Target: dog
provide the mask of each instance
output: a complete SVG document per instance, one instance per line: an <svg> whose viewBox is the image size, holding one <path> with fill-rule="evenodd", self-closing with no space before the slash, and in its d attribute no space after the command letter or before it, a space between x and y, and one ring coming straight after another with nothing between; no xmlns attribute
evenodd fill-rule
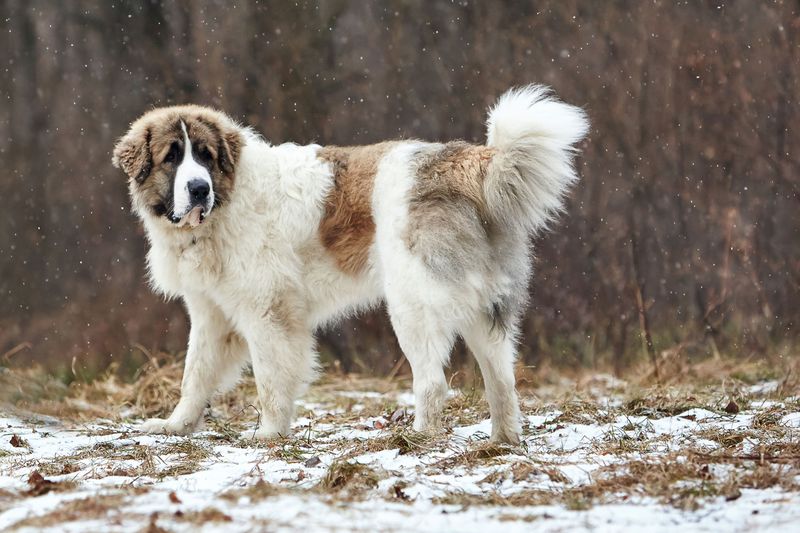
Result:
<svg viewBox="0 0 800 533"><path fill-rule="evenodd" d="M127 175L133 212L142 220L149 246L146 263L153 288L167 297L183 299L191 324L179 403L167 419L149 419L140 425L144 432L185 435L195 431L212 396L235 386L245 365L252 365L261 412L256 438L269 439L289 435L295 404L317 372L315 332L342 317L385 302L399 345L411 365L415 403L413 428L421 432L439 427L448 389L444 371L456 337L461 336L480 365L490 411L493 441L514 444L520 441L521 423L514 368L521 316L526 306L531 266L531 237L549 226L561 210L564 196L578 178L574 166L575 145L588 133L588 118L582 110L559 101L546 87L531 85L506 92L488 112L486 145L399 140L364 146L272 145L222 112L195 105L156 108L135 121L113 149L113 164Z"/></svg>

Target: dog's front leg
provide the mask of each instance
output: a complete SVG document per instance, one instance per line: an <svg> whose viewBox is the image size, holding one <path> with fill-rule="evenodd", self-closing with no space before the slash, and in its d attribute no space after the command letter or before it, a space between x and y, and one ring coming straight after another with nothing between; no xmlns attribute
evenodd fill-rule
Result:
<svg viewBox="0 0 800 533"><path fill-rule="evenodd" d="M225 385L229 385L237 380L243 367L247 360L247 350L243 341L233 331L229 322L217 306L207 298L196 295L183 297L190 315L191 326L184 372L181 387L181 398L168 419L149 419L140 426L141 430L150 433L185 435L196 430L201 421L203 412L213 394Z"/></svg>
<svg viewBox="0 0 800 533"><path fill-rule="evenodd" d="M249 314L260 319L249 321L249 325L244 332L251 355L253 371L261 410L259 425L254 437L265 440L289 435L290 425L294 417L295 401L303 392L315 375L316 363L313 335L302 319L302 314L281 301L275 301L265 311Z"/></svg>

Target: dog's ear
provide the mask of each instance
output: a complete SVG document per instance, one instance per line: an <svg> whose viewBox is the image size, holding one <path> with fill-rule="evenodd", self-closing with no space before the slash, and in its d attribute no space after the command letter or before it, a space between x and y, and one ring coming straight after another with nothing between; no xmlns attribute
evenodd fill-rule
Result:
<svg viewBox="0 0 800 533"><path fill-rule="evenodd" d="M228 178L233 179L235 167L238 162L243 140L241 134L237 131L230 129L225 129L220 134L220 140L218 150L218 161L220 168Z"/></svg>
<svg viewBox="0 0 800 533"><path fill-rule="evenodd" d="M142 183L148 176L152 168L152 157L150 147L151 132L148 128L133 126L128 133L117 142L113 152L112 162L115 167L120 168L132 179L135 179L138 183Z"/></svg>

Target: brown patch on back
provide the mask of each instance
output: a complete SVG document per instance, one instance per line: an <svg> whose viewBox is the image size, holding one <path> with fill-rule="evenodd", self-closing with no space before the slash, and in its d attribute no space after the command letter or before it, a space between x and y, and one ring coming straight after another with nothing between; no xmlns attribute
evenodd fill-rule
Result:
<svg viewBox="0 0 800 533"><path fill-rule="evenodd" d="M341 270L353 275L362 271L367 261L370 247L374 238L375 226L372 214L371 199L379 161L391 147L395 146L396 142L386 142L372 145L352 147L327 146L319 150L317 157L331 164L335 184L326 198L324 215L320 224L319 231L322 243L333 256Z"/></svg>
<svg viewBox="0 0 800 533"><path fill-rule="evenodd" d="M491 255L489 240L490 227L483 190L483 183L495 150L489 147L472 145L462 142L454 142L443 145L434 145L422 150L417 157L416 177L409 202L409 221L404 236L405 244L412 253L420 257L431 270L441 277L455 281L462 279L468 269L481 271L489 266Z"/></svg>
<svg viewBox="0 0 800 533"><path fill-rule="evenodd" d="M420 166L417 172L418 177L412 192L411 211L428 201L438 201L451 199L468 200L483 214L486 207L483 191L483 183L488 166L497 150L490 147L474 145L459 141L445 144L441 150L430 155Z"/></svg>

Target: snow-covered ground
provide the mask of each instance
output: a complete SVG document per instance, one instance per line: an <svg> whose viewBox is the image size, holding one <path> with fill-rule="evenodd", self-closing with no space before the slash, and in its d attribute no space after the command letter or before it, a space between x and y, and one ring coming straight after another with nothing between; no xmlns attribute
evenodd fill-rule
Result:
<svg viewBox="0 0 800 533"><path fill-rule="evenodd" d="M70 421L10 408L0 411L0 530L107 531L477 531L581 530L636 531L744 531L749 530L796 531L800 520L800 408L797 398L774 398L774 383L749 389L750 398L733 405L707 405L693 396L674 398L643 397L634 401L613 392L547 401L528 395L524 399L526 422L523 445L515 448L492 446L486 441L490 428L483 401L456 391L451 397L446 432L431 437L410 431L411 396L400 389L389 392L326 389L324 395L312 392L300 411L293 438L265 445L251 440L252 424L212 415L206 430L190 438L138 434L125 412L114 420Z"/></svg>

